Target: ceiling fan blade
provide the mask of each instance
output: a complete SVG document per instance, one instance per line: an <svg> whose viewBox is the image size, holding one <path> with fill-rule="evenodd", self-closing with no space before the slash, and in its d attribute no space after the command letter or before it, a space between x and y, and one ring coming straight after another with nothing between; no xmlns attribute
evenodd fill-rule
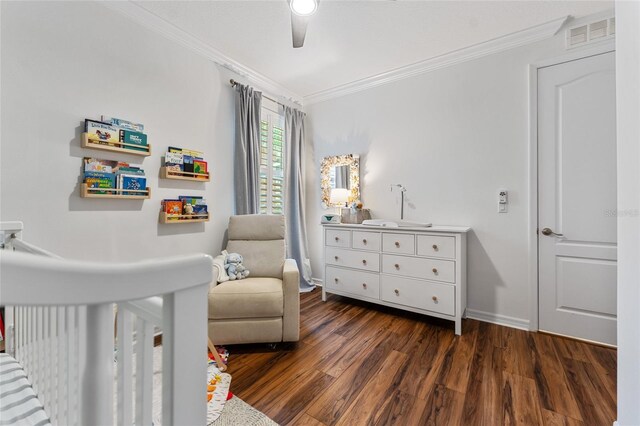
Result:
<svg viewBox="0 0 640 426"><path fill-rule="evenodd" d="M299 48L303 46L306 34L307 27L309 20L309 16L299 16L292 12L291 15L292 35L293 45L294 48Z"/></svg>

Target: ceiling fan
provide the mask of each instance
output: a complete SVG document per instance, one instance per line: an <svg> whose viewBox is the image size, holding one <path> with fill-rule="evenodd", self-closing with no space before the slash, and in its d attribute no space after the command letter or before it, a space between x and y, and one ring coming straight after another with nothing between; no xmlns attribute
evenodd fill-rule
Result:
<svg viewBox="0 0 640 426"><path fill-rule="evenodd" d="M292 37L294 48L299 48L303 46L306 34L307 26L311 16L317 11L319 0L287 0L289 4L291 11Z"/></svg>

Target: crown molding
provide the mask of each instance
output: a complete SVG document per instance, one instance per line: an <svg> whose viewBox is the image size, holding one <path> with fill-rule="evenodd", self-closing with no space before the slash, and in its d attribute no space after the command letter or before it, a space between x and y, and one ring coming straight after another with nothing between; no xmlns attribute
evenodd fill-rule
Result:
<svg viewBox="0 0 640 426"><path fill-rule="evenodd" d="M253 85L276 96L280 96L298 104L302 103L302 96L292 91L273 80L233 59L194 36L144 8L130 1L98 2L111 9L124 15L133 21L187 48L221 66L237 74L247 80Z"/></svg>
<svg viewBox="0 0 640 426"><path fill-rule="evenodd" d="M365 90L439 69L535 42L552 37L557 34L570 17L566 16L548 22L487 41L441 55L409 65L358 80L329 89L320 91L303 97L304 105L316 103Z"/></svg>

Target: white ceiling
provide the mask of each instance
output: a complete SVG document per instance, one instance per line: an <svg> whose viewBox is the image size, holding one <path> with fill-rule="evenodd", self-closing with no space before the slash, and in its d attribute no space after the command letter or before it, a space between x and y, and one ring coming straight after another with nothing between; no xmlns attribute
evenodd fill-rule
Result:
<svg viewBox="0 0 640 426"><path fill-rule="evenodd" d="M417 62L569 15L576 18L613 8L613 1L391 1L387 0L371 1L321 0L318 10L309 24L304 48L294 50L291 45L290 13L286 0L236 1L137 1L138 5L166 20L228 56L300 95L305 96Z"/></svg>

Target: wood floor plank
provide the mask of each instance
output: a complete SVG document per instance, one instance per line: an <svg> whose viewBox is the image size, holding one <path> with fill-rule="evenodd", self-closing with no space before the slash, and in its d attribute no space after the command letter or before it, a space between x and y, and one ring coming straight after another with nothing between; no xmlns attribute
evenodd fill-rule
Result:
<svg viewBox="0 0 640 426"><path fill-rule="evenodd" d="M320 395L307 411L308 414L328 425L333 425L337 423L353 401L357 398L362 388L373 376L377 375L381 367L382 362L388 354L390 345L388 340L389 332L380 335L373 344L363 352L362 359L354 363L337 378L324 394Z"/></svg>
<svg viewBox="0 0 640 426"><path fill-rule="evenodd" d="M615 402L612 398L590 363L577 360L564 358L562 360L569 384L573 391L582 414L582 418L589 422L596 424L612 424L616 417L616 406Z"/></svg>
<svg viewBox="0 0 640 426"><path fill-rule="evenodd" d="M450 323L414 314L331 295L326 303L321 301L319 291L301 295L301 341L295 344L279 344L275 350L263 345L230 346L229 372L233 375L231 391L283 425L331 426L335 424L418 425L472 425L495 426L508 424L589 425L611 425L616 416L616 350L548 335L543 335L465 319L462 336L455 336Z"/></svg>
<svg viewBox="0 0 640 426"><path fill-rule="evenodd" d="M539 425L543 423L541 409L534 379L521 376L507 372L503 372L503 412L504 414L503 425Z"/></svg>
<svg viewBox="0 0 640 426"><path fill-rule="evenodd" d="M455 337L443 361L444 365L437 382L444 385L448 388L463 394L467 387L470 372L470 368L477 340L478 330L478 322L468 323L464 335Z"/></svg>
<svg viewBox="0 0 640 426"><path fill-rule="evenodd" d="M569 387L565 373L559 358L557 355L552 339L549 335L531 333L528 337L530 340L530 346L535 353L534 366L534 372L536 384L542 407L546 409L577 420L584 420L581 416L579 407Z"/></svg>
<svg viewBox="0 0 640 426"><path fill-rule="evenodd" d="M533 362L535 355L531 350L528 340L528 336L529 332L517 329L503 327L503 335L505 347L504 355L505 357L505 371L512 374L533 379L535 377L534 372L534 364Z"/></svg>
<svg viewBox="0 0 640 426"><path fill-rule="evenodd" d="M470 375L466 391L462 419L462 425L495 425L502 424L502 390L503 348L494 346L493 336L500 335L490 323L480 323L478 329L477 345L470 369Z"/></svg>
<svg viewBox="0 0 640 426"><path fill-rule="evenodd" d="M381 368L378 373L370 379L359 394L336 424L339 425L353 425L374 424L377 417L381 414L380 408L385 400L394 377L397 372L405 362L407 355L403 353L395 351L391 351L384 360Z"/></svg>
<svg viewBox="0 0 640 426"><path fill-rule="evenodd" d="M583 426L586 424L581 421L568 417L562 415L552 411L544 409L542 409L543 424L546 426Z"/></svg>
<svg viewBox="0 0 640 426"><path fill-rule="evenodd" d="M422 414L424 401L419 401L423 404L416 404L417 399L413 396L395 389L382 406L380 414L376 422L376 426L393 425L418 425Z"/></svg>
<svg viewBox="0 0 640 426"><path fill-rule="evenodd" d="M464 398L463 394L450 389L443 385L436 384L429 394L427 399L424 403L424 410L420 422L417 424L430 426L447 425L460 425L463 410Z"/></svg>
<svg viewBox="0 0 640 426"><path fill-rule="evenodd" d="M304 412L302 412L287 424L287 426L326 426L325 424L310 416Z"/></svg>

